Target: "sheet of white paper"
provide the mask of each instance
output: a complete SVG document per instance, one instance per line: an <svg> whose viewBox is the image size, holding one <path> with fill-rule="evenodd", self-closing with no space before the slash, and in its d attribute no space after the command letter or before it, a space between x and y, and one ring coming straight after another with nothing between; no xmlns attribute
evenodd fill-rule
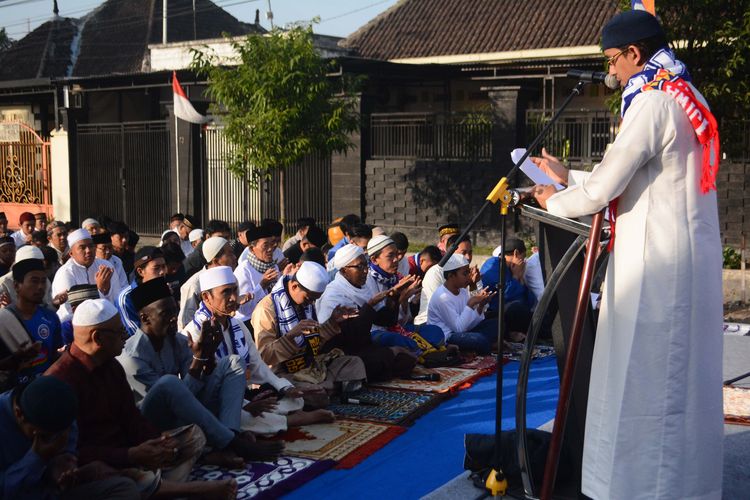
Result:
<svg viewBox="0 0 750 500"><path fill-rule="evenodd" d="M565 188L560 184L555 183L551 178L535 165L531 160L527 158L520 167L521 171L536 184L541 185L554 185L557 190L561 190ZM511 159L515 165L526 152L526 149L522 148L517 148L511 152Z"/></svg>

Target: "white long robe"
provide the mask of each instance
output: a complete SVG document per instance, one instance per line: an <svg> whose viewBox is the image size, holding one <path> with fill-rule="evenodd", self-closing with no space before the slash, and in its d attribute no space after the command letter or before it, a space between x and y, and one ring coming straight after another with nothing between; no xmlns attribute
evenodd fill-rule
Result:
<svg viewBox="0 0 750 500"><path fill-rule="evenodd" d="M601 163L589 176L571 176L573 186L548 198L548 212L572 218L595 213L619 196L614 253L609 260L592 364L583 456L582 492L595 499L717 499L721 497L723 452L722 371L722 257L715 190L701 195L699 185L703 151L683 110L673 98L662 91L648 91L635 97L625 116L620 132Z"/></svg>

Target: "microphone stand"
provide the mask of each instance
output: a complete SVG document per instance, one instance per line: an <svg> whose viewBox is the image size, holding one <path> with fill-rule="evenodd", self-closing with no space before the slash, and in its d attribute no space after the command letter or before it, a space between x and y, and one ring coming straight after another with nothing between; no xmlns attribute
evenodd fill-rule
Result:
<svg viewBox="0 0 750 500"><path fill-rule="evenodd" d="M506 221L509 208L516 205L520 202L521 197L518 191L510 189L508 179L512 177L529 156L532 150L538 146L547 135L553 125L574 98L582 94L583 89L588 82L581 80L576 85L547 124L543 128L533 141L529 144L525 153L515 164L505 177L500 180L486 198L484 203L445 254L438 265L443 267L456 250L461 241L467 236L487 208L494 204L500 202L501 223L500 227L501 249L505 249L506 237ZM496 389L495 441L494 446L495 453L494 462L497 468L491 470L484 486L492 496L505 496L507 489L507 480L502 470L501 435L502 430L503 334L505 324L504 313L505 302L504 298L505 274L504 250L501 251L499 266L497 354Z"/></svg>

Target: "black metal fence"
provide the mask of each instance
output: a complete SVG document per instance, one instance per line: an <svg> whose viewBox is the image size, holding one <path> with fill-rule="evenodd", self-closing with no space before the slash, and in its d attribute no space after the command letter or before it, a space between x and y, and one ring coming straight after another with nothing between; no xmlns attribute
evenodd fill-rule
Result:
<svg viewBox="0 0 750 500"><path fill-rule="evenodd" d="M565 160L572 166L582 167L590 166L603 158L607 145L613 141L617 131L619 119L608 110L573 110L565 112L562 116L553 126L548 136L543 143L548 152ZM548 111L531 109L526 111L526 127L527 137L535 137L551 118L552 113ZM540 154L540 148L532 154Z"/></svg>
<svg viewBox="0 0 750 500"><path fill-rule="evenodd" d="M81 217L105 215L116 220L123 220L138 233L153 235L161 234L170 215L171 170L169 130L165 121L151 121L101 124L82 124L77 127L77 148L78 170L77 190Z"/></svg>
<svg viewBox="0 0 750 500"><path fill-rule="evenodd" d="M203 169L204 183L206 187L204 198L204 213L208 219L222 219L235 226L244 220L258 221L264 218L280 218L280 209L279 172L275 172L270 179L262 180L254 187L247 177L238 177L225 169L225 160L232 147L223 135L221 127L210 127L205 130L204 137L205 160ZM287 168L284 176L286 219L289 225L301 217L314 217L320 226L327 225L332 218L331 177L331 157L308 156L300 164ZM290 225L286 232L293 232Z"/></svg>
<svg viewBox="0 0 750 500"><path fill-rule="evenodd" d="M489 160L492 156L492 121L489 115L481 113L453 113L449 114L431 113L372 113L369 118L370 140L370 159L418 159L427 160L431 159L454 160Z"/></svg>

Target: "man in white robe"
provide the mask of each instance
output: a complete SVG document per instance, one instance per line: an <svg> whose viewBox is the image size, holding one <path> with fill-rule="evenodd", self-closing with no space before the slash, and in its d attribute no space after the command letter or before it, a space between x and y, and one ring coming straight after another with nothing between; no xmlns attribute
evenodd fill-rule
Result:
<svg viewBox="0 0 750 500"><path fill-rule="evenodd" d="M277 248L275 232L272 227L261 225L247 230L247 239L249 243L247 259L240 258L240 262L234 272L238 282L240 296L249 294L252 298L241 305L235 317L241 321L249 321L256 306L269 292L281 274L281 270L274 258L274 252Z"/></svg>
<svg viewBox="0 0 750 500"><path fill-rule="evenodd" d="M58 270L52 283L52 296L57 297L69 290L73 285L88 284L96 284L102 298L114 303L121 289L121 285L110 262L95 257L95 251L91 235L86 229L79 229L69 234L67 238L70 249L70 259ZM62 322L72 315L69 303L65 301L58 310L58 315Z"/></svg>
<svg viewBox="0 0 750 500"><path fill-rule="evenodd" d="M721 499L723 453L722 366L722 258L715 191L700 192L704 153L685 110L669 93L659 90L638 92L646 82L637 81L658 67L687 77L685 69L666 47L666 40L657 20L644 11L629 11L616 15L603 29L602 45L610 70L625 88L626 103L622 125L615 141L592 173L568 172L549 154L534 161L556 180L569 186L555 195L553 186L536 187L536 199L554 215L577 217L597 213L617 198L614 249L608 263L591 370L583 456L582 493L595 499ZM697 90L693 90L697 99L704 102Z"/></svg>

